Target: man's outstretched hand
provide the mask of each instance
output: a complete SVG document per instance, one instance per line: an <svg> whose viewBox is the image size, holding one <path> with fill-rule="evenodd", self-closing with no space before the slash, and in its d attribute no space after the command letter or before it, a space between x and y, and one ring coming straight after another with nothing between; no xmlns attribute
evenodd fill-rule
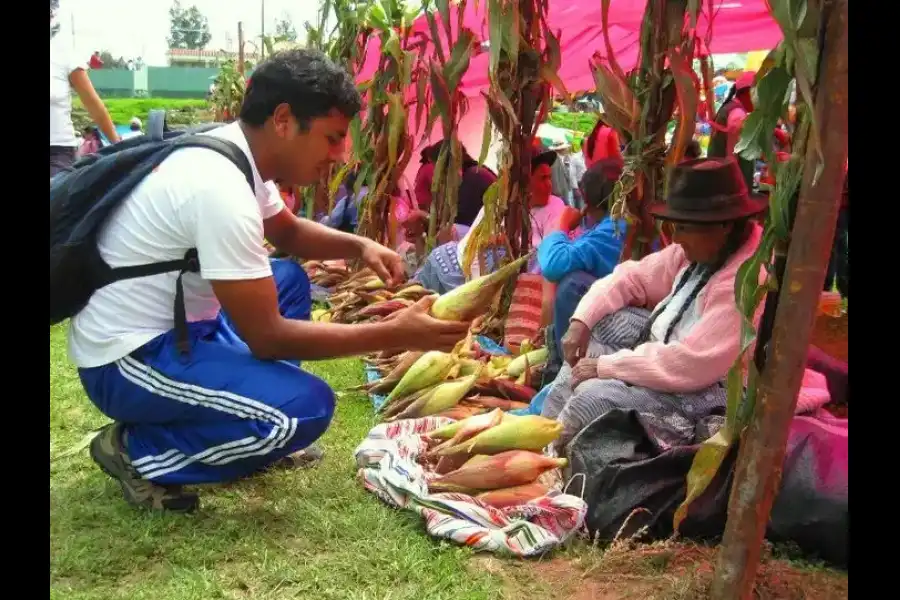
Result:
<svg viewBox="0 0 900 600"><path fill-rule="evenodd" d="M395 334L399 335L402 345L407 349L424 351L435 350L447 352L451 351L457 343L467 335L471 322L438 320L430 315L430 309L437 297L437 295L424 297L411 307L393 313L390 317Z"/></svg>
<svg viewBox="0 0 900 600"><path fill-rule="evenodd" d="M379 278L384 282L387 287L398 285L404 281L406 277L404 262L401 256L395 252L371 240L363 240L363 249L361 255L363 262L372 269Z"/></svg>

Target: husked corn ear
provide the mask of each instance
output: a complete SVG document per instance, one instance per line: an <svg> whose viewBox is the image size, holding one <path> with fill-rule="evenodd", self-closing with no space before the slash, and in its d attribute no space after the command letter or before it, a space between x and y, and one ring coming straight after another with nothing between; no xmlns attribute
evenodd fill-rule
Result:
<svg viewBox="0 0 900 600"><path fill-rule="evenodd" d="M485 313L488 309L494 297L508 278L516 275L520 269L529 259L531 255L527 255L513 261L494 272L472 280L440 296L431 307L431 313L436 319L466 321Z"/></svg>
<svg viewBox="0 0 900 600"><path fill-rule="evenodd" d="M434 430L428 434L430 438L446 440L453 438L461 428L468 426L470 421L475 422L481 422L474 419L484 419L491 413L485 413L466 418L444 426ZM515 415L507 414L500 414L505 419L512 419L519 418Z"/></svg>
<svg viewBox="0 0 900 600"><path fill-rule="evenodd" d="M517 378L525 372L527 368L533 368L539 365L546 363L549 353L547 348L545 347L521 355L517 357L508 364L506 368L506 372L509 376Z"/></svg>
<svg viewBox="0 0 900 600"><path fill-rule="evenodd" d="M539 451L558 438L562 429L562 424L557 421L536 415L524 415L512 420L506 419L498 425L490 428L459 444L443 449L440 454L452 454L460 452L484 454L498 454L513 449Z"/></svg>
<svg viewBox="0 0 900 600"><path fill-rule="evenodd" d="M454 406L467 394L474 384L478 376L477 371L475 374L456 380L444 382L436 386L423 396L414 402L396 417L399 419L404 418L415 418L429 416L448 409Z"/></svg>
<svg viewBox="0 0 900 600"><path fill-rule="evenodd" d="M466 488L476 490L491 490L510 487L532 483L545 471L567 465L566 458L552 458L533 452L518 450L512 450L492 456L475 464L467 463L458 469L429 482L429 491L435 492L446 491L455 491Z"/></svg>
<svg viewBox="0 0 900 600"><path fill-rule="evenodd" d="M462 426L458 428L453 437L445 441L433 449L433 453L439 453L442 449L453 446L462 442L485 430L486 430L500 423L503 418L503 411L496 409L488 413L471 417L462 422Z"/></svg>
<svg viewBox="0 0 900 600"><path fill-rule="evenodd" d="M529 403L520 402L492 396L476 395L466 399L467 403L486 407L487 408L498 408L504 411L529 408Z"/></svg>
<svg viewBox="0 0 900 600"><path fill-rule="evenodd" d="M549 491L549 487L537 482L484 492L475 496L479 500L487 504L496 508L503 508L525 504L531 500L545 496Z"/></svg>
<svg viewBox="0 0 900 600"><path fill-rule="evenodd" d="M478 454L472 456L469 460L464 463L464 465L473 466L479 463L483 462L492 458L490 455Z"/></svg>
<svg viewBox="0 0 900 600"><path fill-rule="evenodd" d="M388 396L386 402L390 402L394 399L404 396L415 391L423 389L444 379L455 363L455 358L449 354L437 351L428 351L417 359L409 368Z"/></svg>

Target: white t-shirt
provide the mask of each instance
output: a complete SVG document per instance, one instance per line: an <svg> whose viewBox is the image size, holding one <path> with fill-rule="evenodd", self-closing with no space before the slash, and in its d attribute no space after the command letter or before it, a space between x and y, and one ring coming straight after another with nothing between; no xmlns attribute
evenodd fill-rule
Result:
<svg viewBox="0 0 900 600"><path fill-rule="evenodd" d="M250 159L256 182L254 195L243 173L224 156L206 148L187 148L176 151L138 185L112 216L99 237L100 256L112 267L135 265L179 259L191 248L197 248L201 267L200 274L186 273L183 278L187 320L191 322L216 318L221 308L208 280L246 280L267 277L272 273L264 243L263 221L279 213L285 207L275 185L261 180L244 135L238 124L233 123L207 133L236 143ZM101 366L118 360L174 327L174 306L177 272L115 282L97 291L85 308L72 319L69 331L69 356L78 367L87 368Z"/></svg>
<svg viewBox="0 0 900 600"><path fill-rule="evenodd" d="M559 219L566 206L565 202L559 197L551 195L547 204L530 210L531 224L531 249L537 248L546 235L559 229ZM464 253L470 238L471 233L484 216L484 208L482 207L470 228L459 242L457 248L457 259L462 266ZM479 264L476 259L472 265L472 277L478 277L480 272Z"/></svg>
<svg viewBox="0 0 900 600"><path fill-rule="evenodd" d="M69 81L69 74L79 69L88 69L86 61L79 61L74 58L75 52L69 37L62 33L57 33L50 41L50 146L78 147L78 142L71 117L72 100L71 96L72 90Z"/></svg>

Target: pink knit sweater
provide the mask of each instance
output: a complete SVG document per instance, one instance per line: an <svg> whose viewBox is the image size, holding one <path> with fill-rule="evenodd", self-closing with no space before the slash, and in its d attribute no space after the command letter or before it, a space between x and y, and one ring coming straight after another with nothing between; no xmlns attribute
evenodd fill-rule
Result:
<svg viewBox="0 0 900 600"><path fill-rule="evenodd" d="M739 354L741 317L735 302L735 280L737 269L757 248L762 236L762 228L754 223L750 236L740 249L713 275L697 298L700 310L700 318L679 341L645 343L632 350L622 350L598 359L598 377L609 379L617 379L636 385L666 392L691 392L703 389L723 379ZM643 306L652 309L672 291L677 274L689 264L680 245L673 244L638 261L627 261L617 266L611 274L595 283L582 299L572 317L591 328L604 317L628 306ZM765 273L761 269L760 282L764 281Z"/></svg>

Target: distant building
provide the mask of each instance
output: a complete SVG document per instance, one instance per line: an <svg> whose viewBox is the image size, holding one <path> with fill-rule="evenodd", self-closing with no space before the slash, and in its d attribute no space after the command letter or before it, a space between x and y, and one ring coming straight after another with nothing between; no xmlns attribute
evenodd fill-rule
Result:
<svg viewBox="0 0 900 600"><path fill-rule="evenodd" d="M237 60L238 56L237 52L221 50L169 49L166 54L170 66L185 67L217 67L229 59ZM258 62L259 57L257 52L245 52L244 57L245 61L249 61L254 63Z"/></svg>

